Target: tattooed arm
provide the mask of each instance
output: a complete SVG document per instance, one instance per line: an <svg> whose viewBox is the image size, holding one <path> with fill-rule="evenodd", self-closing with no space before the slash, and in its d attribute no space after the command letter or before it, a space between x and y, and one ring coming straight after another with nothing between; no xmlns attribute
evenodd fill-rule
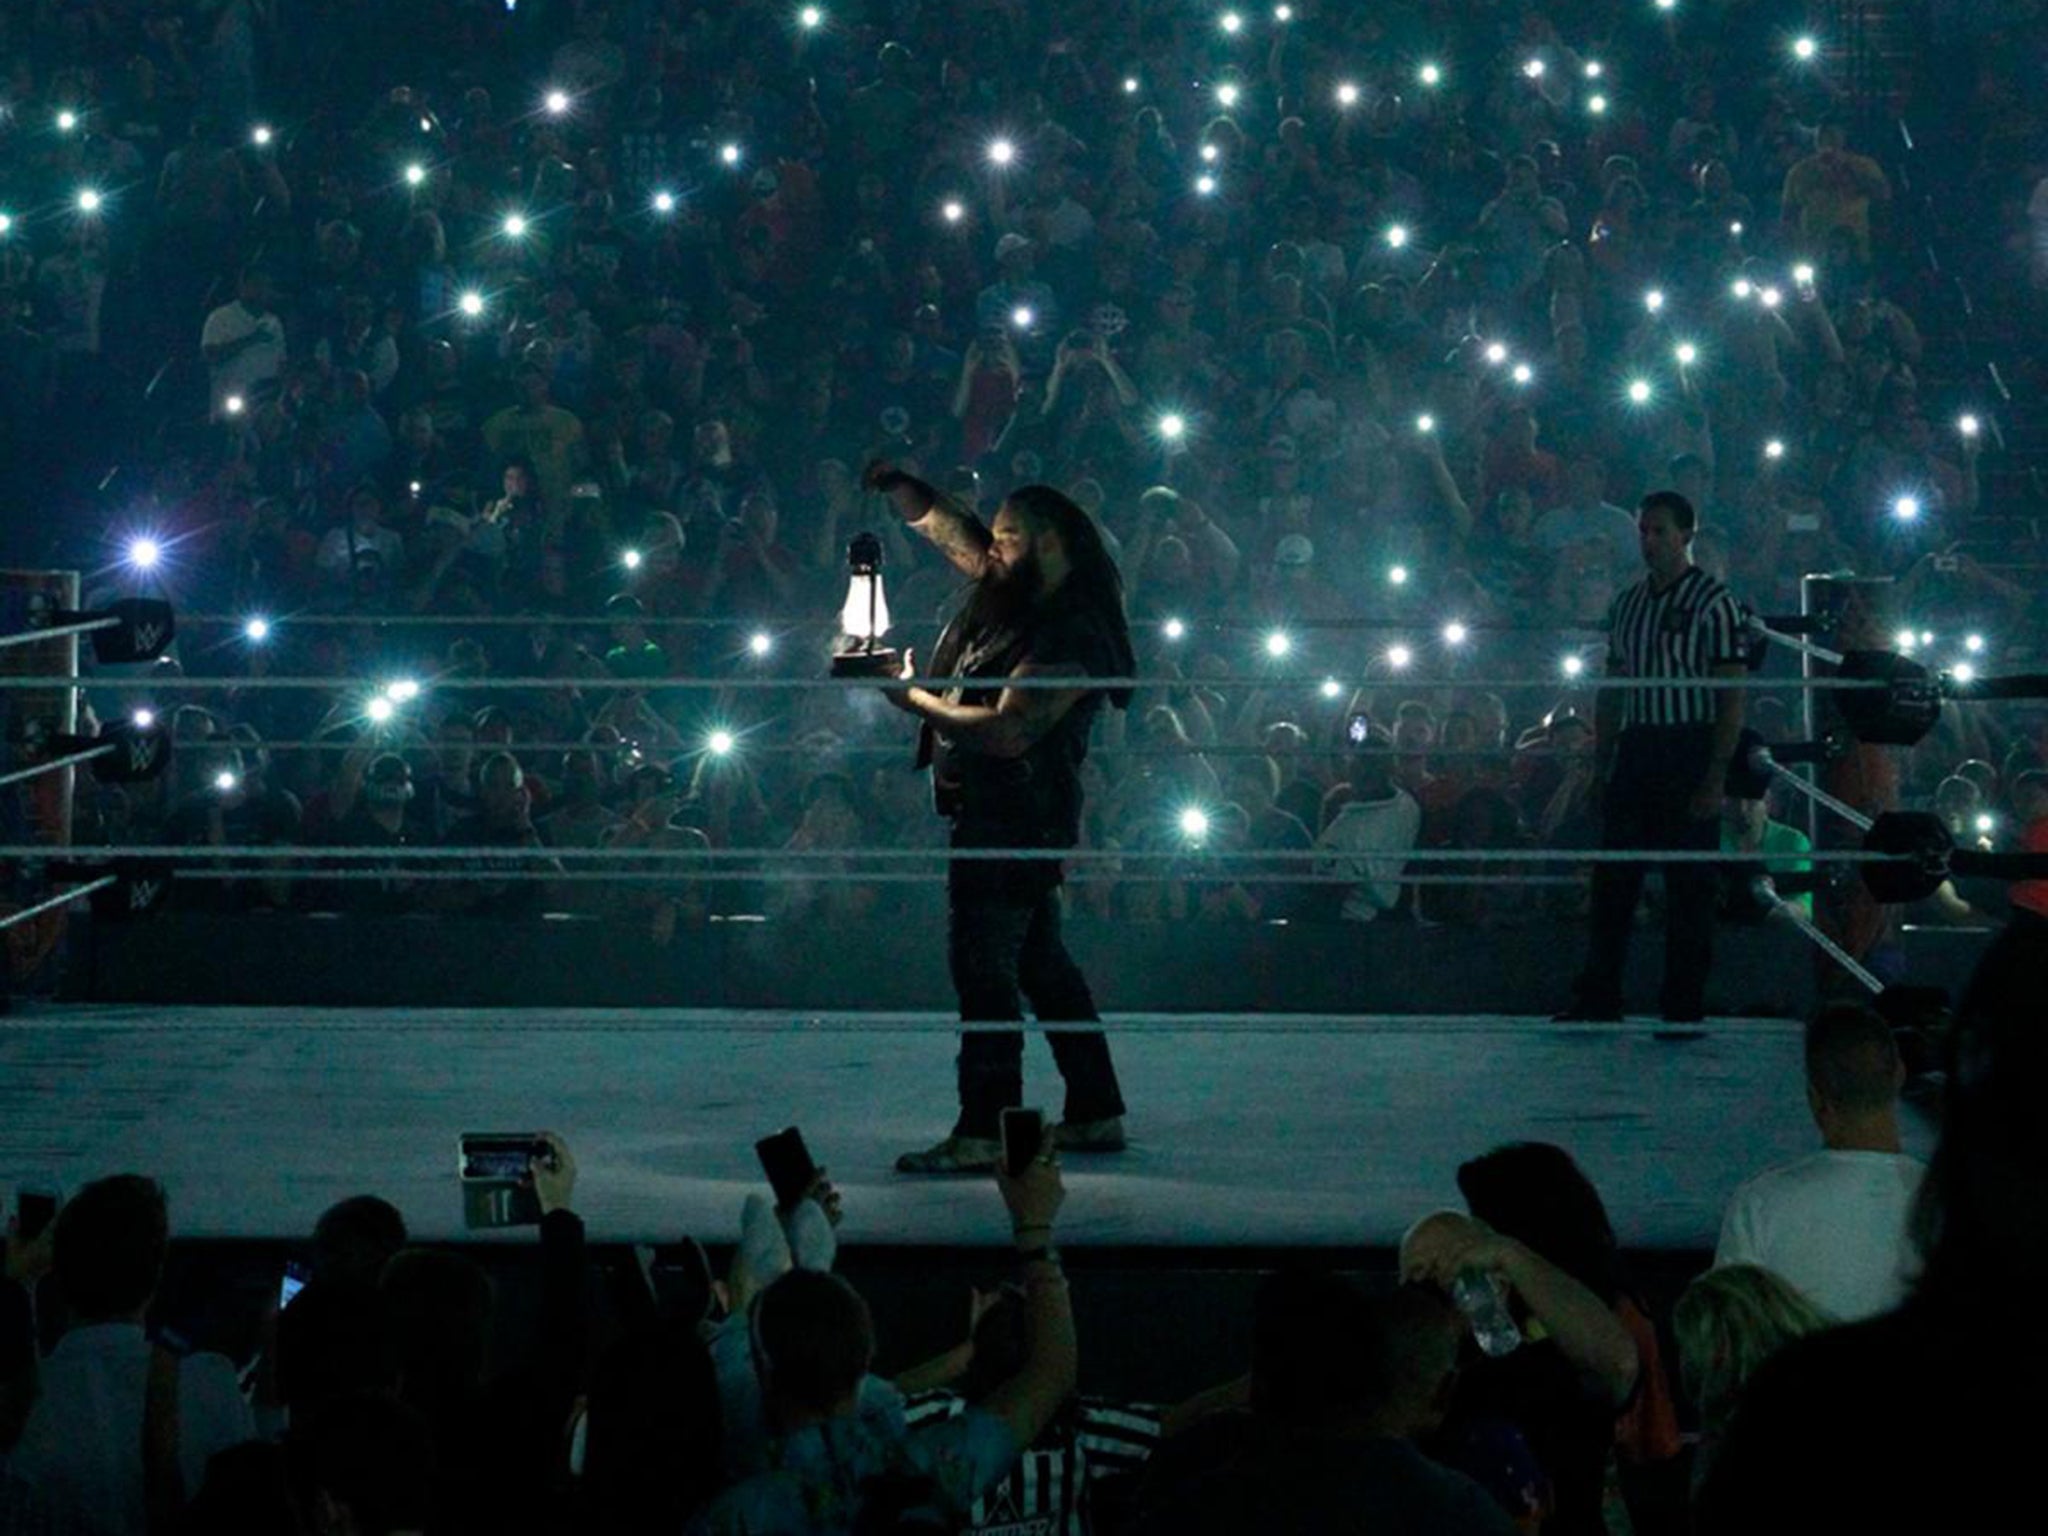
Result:
<svg viewBox="0 0 2048 1536"><path fill-rule="evenodd" d="M992 535L970 512L926 482L883 462L875 462L863 471L862 482L866 489L888 495L910 527L932 544L964 575L978 579L983 573Z"/></svg>

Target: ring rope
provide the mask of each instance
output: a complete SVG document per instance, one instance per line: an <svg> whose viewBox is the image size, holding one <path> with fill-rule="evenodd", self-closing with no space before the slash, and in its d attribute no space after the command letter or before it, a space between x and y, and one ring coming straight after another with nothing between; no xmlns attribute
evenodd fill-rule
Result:
<svg viewBox="0 0 2048 1536"><path fill-rule="evenodd" d="M1211 862L1304 863L1345 859L1365 862L1585 864L1672 863L1739 864L1756 861L1718 850L1568 849L1475 849L1431 848L1351 852L1327 849L1217 850L1011 847L907 848L900 847L804 848L589 848L534 846L282 845L132 844L67 849L70 858L166 860L199 857L361 862L370 859L416 864L460 860L492 864L545 859L572 863L601 861L715 863L743 860L805 864L859 859L885 861L1130 863L1201 859ZM1799 855L1801 862L1851 864L1916 862L1902 855L1846 849L1818 849ZM0 845L0 861L48 859L50 845Z"/></svg>
<svg viewBox="0 0 2048 1536"><path fill-rule="evenodd" d="M761 676L636 678L505 677L420 679L422 686L459 692L576 690L620 692L802 690L873 692L882 688L971 689L1130 690L1204 688L1229 689L1316 690L1333 677L1341 684L1349 680L1341 673L1304 676L1234 677L974 677L917 675L899 679ZM1886 691L1891 685L1882 679L1715 677L1682 680L1586 675L1574 678L1435 678L1393 672L1349 681L1356 690L1397 686L1405 689L1758 691L1809 688L1830 691ZM75 688L160 692L279 690L341 691L375 685L367 680L326 677L143 675L128 677L97 675L54 677L0 676L0 691Z"/></svg>
<svg viewBox="0 0 2048 1536"><path fill-rule="evenodd" d="M689 873L636 870L617 871L479 870L297 869L285 864L281 867L257 863L231 869L178 866L174 872L180 881L302 880L312 882L375 883L499 883L515 881L604 885L746 884L921 885L942 883L949 878L944 868L923 871L787 870L718 870ZM1457 887L1478 884L1509 884L1548 887L1579 887L1588 883L1585 875L1526 875L1509 872L1475 871L1459 874L1401 874L1402 886ZM1191 883L1216 883L1220 877L1198 871L1172 871L1157 873L1078 873L1066 882L1069 886ZM1350 887L1366 882L1361 876L1315 872L1285 873L1255 871L1229 875L1227 883L1239 885L1332 886Z"/></svg>

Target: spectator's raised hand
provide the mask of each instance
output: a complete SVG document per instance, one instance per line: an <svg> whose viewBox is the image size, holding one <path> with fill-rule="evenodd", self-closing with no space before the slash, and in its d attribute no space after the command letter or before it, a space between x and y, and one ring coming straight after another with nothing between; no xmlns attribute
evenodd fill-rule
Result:
<svg viewBox="0 0 2048 1536"><path fill-rule="evenodd" d="M24 1239L21 1234L18 1214L8 1219L5 1234L6 1245L4 1273L6 1278L29 1289L50 1272L53 1265L56 1222L50 1221L34 1239Z"/></svg>
<svg viewBox="0 0 2048 1536"><path fill-rule="evenodd" d="M1402 1281L1429 1283L1448 1290L1462 1272L1475 1269L1488 1274L1504 1274L1511 1260L1512 1242L1470 1217L1446 1210L1424 1219L1403 1241L1400 1256Z"/></svg>
<svg viewBox="0 0 2048 1536"><path fill-rule="evenodd" d="M558 1133L542 1132L539 1139L546 1150L529 1159L529 1173L543 1215L570 1208L577 1176L577 1165L565 1140Z"/></svg>
<svg viewBox="0 0 2048 1536"><path fill-rule="evenodd" d="M1049 1123L1044 1129L1038 1153L1019 1175L1012 1177L1000 1160L996 1172L996 1180L1017 1232L1029 1230L1051 1233L1065 1194L1055 1150L1054 1129Z"/></svg>

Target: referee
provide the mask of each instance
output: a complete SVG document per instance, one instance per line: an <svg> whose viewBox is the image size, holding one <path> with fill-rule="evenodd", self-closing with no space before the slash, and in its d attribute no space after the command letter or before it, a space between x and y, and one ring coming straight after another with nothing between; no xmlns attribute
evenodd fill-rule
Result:
<svg viewBox="0 0 2048 1536"><path fill-rule="evenodd" d="M1694 565L1691 548L1697 520L1693 504L1675 491L1655 491L1643 498L1637 513L1639 545L1648 575L1615 597L1608 614L1608 677L1670 681L1671 686L1603 690L1597 695L1597 777L1601 789L1603 849L1717 850L1725 777L1742 729L1745 697L1740 690L1684 686L1688 679L1738 677L1746 673L1741 609L1725 585ZM1666 864L1666 948L1661 1010L1666 1023L1694 1023L1703 1019L1716 907L1716 869L1710 862ZM1631 927L1646 868L1641 863L1602 863L1593 872L1589 952L1570 1008L1559 1021L1619 1022L1623 1011L1622 985Z"/></svg>

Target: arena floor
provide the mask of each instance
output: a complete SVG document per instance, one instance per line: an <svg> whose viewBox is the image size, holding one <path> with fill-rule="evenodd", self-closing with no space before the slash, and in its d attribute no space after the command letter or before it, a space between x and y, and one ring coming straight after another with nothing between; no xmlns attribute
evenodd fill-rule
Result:
<svg viewBox="0 0 2048 1536"><path fill-rule="evenodd" d="M743 1193L761 1186L751 1147L757 1136L794 1122L846 1195L845 1243L968 1245L1000 1241L1005 1217L984 1181L909 1179L892 1173L895 1153L939 1136L950 1124L954 1032L940 1015L746 1014L639 1010L506 1013L43 1006L0 1020L0 1186L76 1186L113 1170L146 1170L167 1182L177 1234L194 1238L286 1237L304 1232L329 1201L368 1189L395 1199L420 1237L465 1238L454 1167L457 1132L560 1130L581 1165L577 1204L598 1240L731 1239ZM1746 1174L1815 1144L1801 1093L1798 1026L1787 1022L1715 1021L1693 1038L1661 1038L1654 1025L1558 1026L1537 1019L1140 1015L1111 1021L1135 1142L1121 1157L1068 1160L1067 1246L1389 1246L1419 1213L1454 1202L1458 1161L1506 1139L1551 1139L1573 1150L1601 1188L1626 1244L1667 1250L1711 1247L1724 1198ZM1027 1099L1058 1113L1058 1082L1044 1044L1027 1054ZM1915 1120L1908 1145L1924 1154L1932 1131Z"/></svg>

